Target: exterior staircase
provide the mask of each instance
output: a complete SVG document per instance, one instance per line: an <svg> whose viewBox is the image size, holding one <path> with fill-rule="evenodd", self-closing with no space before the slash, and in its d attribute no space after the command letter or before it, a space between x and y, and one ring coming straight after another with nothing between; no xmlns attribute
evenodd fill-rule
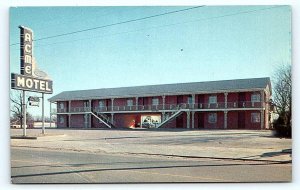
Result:
<svg viewBox="0 0 300 190"><path fill-rule="evenodd" d="M95 112L89 112L100 121L105 124L108 128L116 128L115 125L112 124L109 118L109 117L104 114L99 113Z"/></svg>
<svg viewBox="0 0 300 190"><path fill-rule="evenodd" d="M185 112L185 109L180 109L172 115L167 119L159 124L157 127L158 128L159 128L171 121L183 113L184 110Z"/></svg>

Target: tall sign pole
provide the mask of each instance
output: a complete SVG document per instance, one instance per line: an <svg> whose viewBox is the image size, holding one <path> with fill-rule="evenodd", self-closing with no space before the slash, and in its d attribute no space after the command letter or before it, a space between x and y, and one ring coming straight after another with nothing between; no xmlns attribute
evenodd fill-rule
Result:
<svg viewBox="0 0 300 190"><path fill-rule="evenodd" d="M26 102L25 95L26 93L25 92L27 91L23 90L23 94L22 98L23 98L22 104L23 108L23 114L22 112L23 116L23 127L22 125L23 129L23 136L26 136L26 111L27 113L26 106Z"/></svg>
<svg viewBox="0 0 300 190"><path fill-rule="evenodd" d="M45 134L44 117L44 93L48 94L52 94L53 91L52 86L52 81L48 79L47 74L37 69L36 64L34 61L33 52L33 33L31 29L23 26L19 26L20 30L20 74L11 73L11 88L13 89L22 90L23 94L23 101L22 105L23 115L23 136L26 136L26 101L25 99L26 91L37 92L42 93L42 115L43 119L42 126L42 133Z"/></svg>
<svg viewBox="0 0 300 190"><path fill-rule="evenodd" d="M42 93L42 134L45 134L45 123L44 108L44 93Z"/></svg>

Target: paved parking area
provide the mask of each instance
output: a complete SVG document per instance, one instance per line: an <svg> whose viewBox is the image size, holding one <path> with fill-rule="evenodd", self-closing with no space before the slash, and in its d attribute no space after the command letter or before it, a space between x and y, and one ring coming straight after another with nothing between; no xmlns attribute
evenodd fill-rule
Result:
<svg viewBox="0 0 300 190"><path fill-rule="evenodd" d="M50 136L40 137L36 140L26 139L11 139L11 147L45 148L49 150L59 150L83 152L94 153L127 154L146 155L150 156L183 157L211 158L220 159L237 159L258 160L279 161L290 162L292 159L291 155L292 139L283 139L272 137L271 131L234 130L147 130L143 129L127 130L107 130L103 129L93 130L75 129L77 130L63 129L49 129L45 131ZM39 136L41 129L29 129L26 133L30 136ZM22 129L11 129L11 136L22 135Z"/></svg>

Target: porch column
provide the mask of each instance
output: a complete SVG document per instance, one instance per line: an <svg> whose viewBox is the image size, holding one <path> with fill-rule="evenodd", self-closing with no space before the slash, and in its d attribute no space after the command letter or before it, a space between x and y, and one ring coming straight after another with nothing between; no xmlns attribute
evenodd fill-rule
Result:
<svg viewBox="0 0 300 190"><path fill-rule="evenodd" d="M111 123L114 124L114 113L111 113Z"/></svg>
<svg viewBox="0 0 300 190"><path fill-rule="evenodd" d="M162 96L163 104L163 110L165 110L165 95Z"/></svg>
<svg viewBox="0 0 300 190"><path fill-rule="evenodd" d="M114 111L114 107L113 109L114 105L114 98L111 98L111 111Z"/></svg>
<svg viewBox="0 0 300 190"><path fill-rule="evenodd" d="M187 113L187 129L191 128L190 127L190 112L189 111L185 112Z"/></svg>
<svg viewBox="0 0 300 190"><path fill-rule="evenodd" d="M136 110L138 110L138 97L135 97L136 101Z"/></svg>
<svg viewBox="0 0 300 190"><path fill-rule="evenodd" d="M68 128L71 128L71 114L68 114Z"/></svg>
<svg viewBox="0 0 300 190"><path fill-rule="evenodd" d="M52 114L51 101L50 103L50 129L52 125Z"/></svg>
<svg viewBox="0 0 300 190"><path fill-rule="evenodd" d="M192 129L194 129L194 118L195 112L194 111L190 112L192 113Z"/></svg>
<svg viewBox="0 0 300 190"><path fill-rule="evenodd" d="M227 105L227 99L228 93L226 92L224 93L225 101L225 108L229 107ZM227 113L226 112L226 114L227 114Z"/></svg>
<svg viewBox="0 0 300 190"><path fill-rule="evenodd" d="M261 107L264 108L265 108L265 101L264 90L262 90L261 93Z"/></svg>
<svg viewBox="0 0 300 190"><path fill-rule="evenodd" d="M193 108L194 110L195 106L195 94L192 94L192 104L191 108Z"/></svg>
<svg viewBox="0 0 300 190"><path fill-rule="evenodd" d="M261 129L264 129L264 110L261 110L261 119L260 117L261 125Z"/></svg>
<svg viewBox="0 0 300 190"><path fill-rule="evenodd" d="M68 112L71 112L71 101L68 101Z"/></svg>
<svg viewBox="0 0 300 190"><path fill-rule="evenodd" d="M92 113L88 114L89 119L88 117L88 124L89 122L88 128L91 128L92 124L92 118L91 114ZM89 100L89 111L93 112L91 111L93 111L92 108L92 100Z"/></svg>
<svg viewBox="0 0 300 190"><path fill-rule="evenodd" d="M165 121L165 112L162 112L162 121L161 122Z"/></svg>
<svg viewBox="0 0 300 190"><path fill-rule="evenodd" d="M228 111L224 111L224 129L227 129L227 115Z"/></svg>

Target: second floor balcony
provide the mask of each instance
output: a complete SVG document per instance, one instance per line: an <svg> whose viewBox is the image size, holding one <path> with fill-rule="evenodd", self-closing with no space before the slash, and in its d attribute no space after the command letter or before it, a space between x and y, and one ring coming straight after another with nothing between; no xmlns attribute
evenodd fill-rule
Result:
<svg viewBox="0 0 300 190"><path fill-rule="evenodd" d="M224 103L226 102L216 103L201 103L191 104L187 103L175 104L169 104L147 105L143 105L121 106L113 106L92 107L94 108L86 107L71 107L70 109L66 108L59 108L57 109L57 113L89 112L93 111L94 112L108 112L129 111L127 112L134 111L163 111L185 109L195 110L204 109L208 110L210 109L214 110L219 109L225 109L246 108L262 108L263 106L262 102L249 102L246 101L242 102L230 102Z"/></svg>

